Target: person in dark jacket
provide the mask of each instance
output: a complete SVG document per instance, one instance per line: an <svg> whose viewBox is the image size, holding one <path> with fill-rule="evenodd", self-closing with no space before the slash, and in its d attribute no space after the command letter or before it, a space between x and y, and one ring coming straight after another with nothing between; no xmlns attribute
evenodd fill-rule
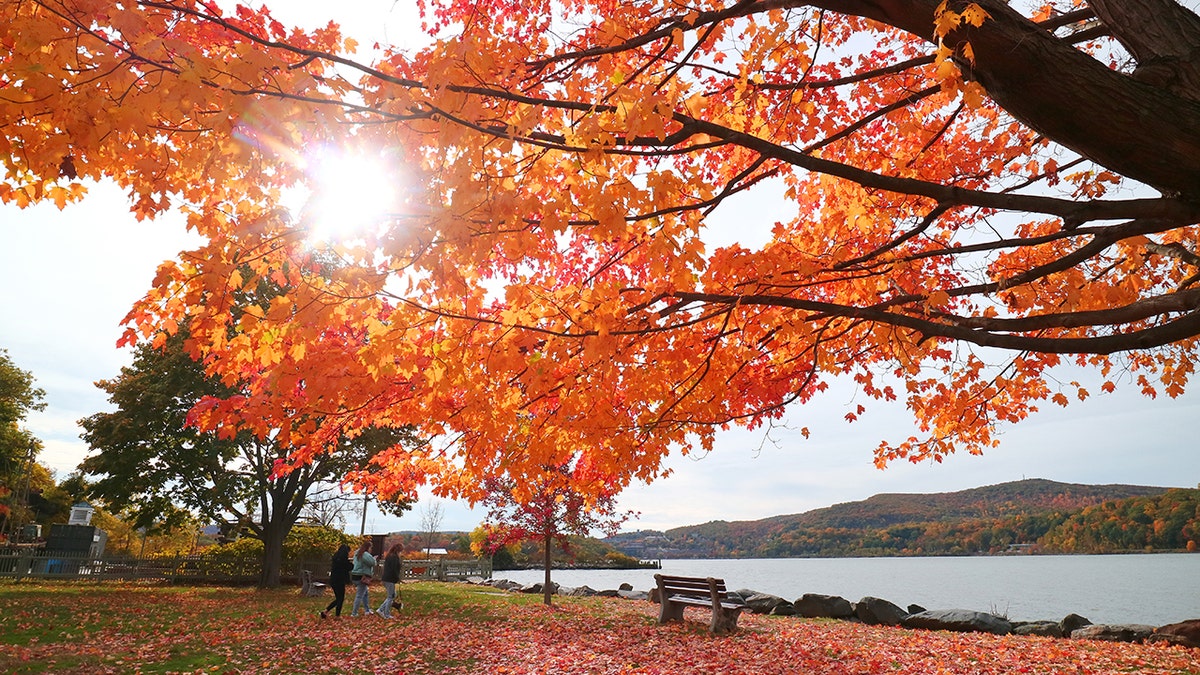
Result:
<svg viewBox="0 0 1200 675"><path fill-rule="evenodd" d="M401 552L403 547L399 542L391 546L384 558L381 580L387 593L387 597L376 612L380 617L392 619L391 610L394 606L403 609L402 601L398 602L397 584L401 581Z"/></svg>
<svg viewBox="0 0 1200 675"><path fill-rule="evenodd" d="M346 586L350 581L350 573L353 565L349 557L350 547L346 544L342 544L332 556L330 578L329 582L334 594L334 598L325 609L320 612L320 616L323 620L328 617L328 612L333 609L336 616L340 616L344 603Z"/></svg>

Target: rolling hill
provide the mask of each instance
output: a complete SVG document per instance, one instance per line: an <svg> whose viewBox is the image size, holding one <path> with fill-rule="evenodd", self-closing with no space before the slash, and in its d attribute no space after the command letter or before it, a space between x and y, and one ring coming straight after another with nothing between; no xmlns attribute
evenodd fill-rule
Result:
<svg viewBox="0 0 1200 675"><path fill-rule="evenodd" d="M773 557L907 555L953 555L1008 552L1043 546L1045 550L1066 550L1059 542L1070 541L1075 548L1065 552L1094 552L1165 547L1177 550L1185 546L1188 539L1200 538L1200 491L1147 486L1070 484L1041 479L1029 479L954 492L931 494L880 494L861 501L844 503L799 514L777 516L755 521L717 521L667 530L619 534L608 541L627 554L642 558L716 557ZM1116 537L1082 534L1078 530L1101 525L1081 516L1088 508L1141 499L1134 508L1109 507L1103 521L1127 519L1137 532ZM1145 534L1138 528L1154 530L1157 511L1171 510L1173 519L1159 523L1157 534ZM1046 536L1070 521L1074 535ZM1111 521L1107 526L1110 536L1116 532ZM1195 501L1195 513L1188 512ZM1166 500L1170 507L1157 503Z"/></svg>

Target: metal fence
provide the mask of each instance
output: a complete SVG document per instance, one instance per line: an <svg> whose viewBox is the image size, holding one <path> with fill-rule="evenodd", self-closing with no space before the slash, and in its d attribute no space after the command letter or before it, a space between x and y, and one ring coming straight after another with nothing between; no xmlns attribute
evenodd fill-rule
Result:
<svg viewBox="0 0 1200 675"><path fill-rule="evenodd" d="M70 579L89 580L157 581L173 583L252 584L257 582L261 571L261 560L257 558L238 558L200 555L172 557L91 556L87 554L50 552L34 549L0 551L0 578ZM444 559L414 560L404 559L402 567L403 578L407 580L457 580L473 577L490 578L492 572L489 560L448 560ZM326 580L329 574L329 558L315 560L284 560L281 569L281 582L299 584L306 570L314 580Z"/></svg>

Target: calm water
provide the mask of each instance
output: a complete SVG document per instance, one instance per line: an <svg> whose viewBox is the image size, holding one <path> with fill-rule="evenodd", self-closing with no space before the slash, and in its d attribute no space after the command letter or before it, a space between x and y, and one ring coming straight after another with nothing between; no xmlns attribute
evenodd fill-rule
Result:
<svg viewBox="0 0 1200 675"><path fill-rule="evenodd" d="M747 588L793 600L808 592L838 595L854 602L865 595L883 598L903 607L915 603L932 610L956 608L998 613L1014 620L1059 619L1073 611L1097 623L1137 623L1160 625L1200 617L1200 554L1149 554L1145 555L946 557L663 560L663 574L723 577L731 590ZM586 585L597 590L615 588L625 581L642 591L653 587L655 570L554 570L552 580L564 586ZM524 583L539 582L543 577L542 570L500 571L494 576Z"/></svg>

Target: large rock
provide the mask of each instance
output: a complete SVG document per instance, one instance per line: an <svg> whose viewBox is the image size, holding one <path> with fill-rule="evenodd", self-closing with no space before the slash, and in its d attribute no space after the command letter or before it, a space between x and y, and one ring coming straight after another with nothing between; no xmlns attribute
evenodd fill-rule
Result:
<svg viewBox="0 0 1200 675"><path fill-rule="evenodd" d="M893 626L900 625L907 614L902 608L886 600L870 596L865 596L854 605L855 616L864 623L871 625L889 625Z"/></svg>
<svg viewBox="0 0 1200 675"><path fill-rule="evenodd" d="M778 604L770 610L770 615L775 616L793 616L797 614L792 603L784 601L784 603Z"/></svg>
<svg viewBox="0 0 1200 675"><path fill-rule="evenodd" d="M530 593L530 595L537 595L546 587L539 584L527 584L517 589L517 593ZM550 587L551 595L558 592L558 584L552 582L551 580Z"/></svg>
<svg viewBox="0 0 1200 675"><path fill-rule="evenodd" d="M1031 621L1027 622L1014 623L1013 628L1013 633L1017 635L1050 637L1059 638L1063 637L1062 628L1058 622L1050 621Z"/></svg>
<svg viewBox="0 0 1200 675"><path fill-rule="evenodd" d="M1155 630L1154 626L1139 624L1093 624L1075 630L1069 636L1074 639L1087 639L1120 642L1143 642L1153 634Z"/></svg>
<svg viewBox="0 0 1200 675"><path fill-rule="evenodd" d="M559 595L567 595L575 597L590 597L596 595L597 591L586 585L583 585L578 587L569 589L569 590L565 587L559 587Z"/></svg>
<svg viewBox="0 0 1200 675"><path fill-rule="evenodd" d="M849 618L854 615L853 609L850 602L841 596L806 593L793 603L796 612L801 616L809 618L833 618L842 619Z"/></svg>
<svg viewBox="0 0 1200 675"><path fill-rule="evenodd" d="M1086 626L1092 625L1092 622L1086 618L1074 613L1070 613L1059 622L1059 626L1062 634L1065 638L1071 636L1074 631Z"/></svg>
<svg viewBox="0 0 1200 675"><path fill-rule="evenodd" d="M770 614L774 612L778 606L785 605L791 608L791 603L781 597L765 593L755 593L748 596L743 596L745 604L750 611L756 614Z"/></svg>
<svg viewBox="0 0 1200 675"><path fill-rule="evenodd" d="M928 610L907 616L901 622L905 627L932 630L945 630L963 632L983 632L1002 635L1010 634L1013 628L1010 622L994 615L982 612L959 609L949 609L945 610Z"/></svg>
<svg viewBox="0 0 1200 675"><path fill-rule="evenodd" d="M1194 619L1158 627L1150 638L1151 641L1164 641L1191 647L1200 647L1200 619Z"/></svg>
<svg viewBox="0 0 1200 675"><path fill-rule="evenodd" d="M485 582L485 585L507 591L514 591L518 590L523 586L520 583L506 579L493 579Z"/></svg>

